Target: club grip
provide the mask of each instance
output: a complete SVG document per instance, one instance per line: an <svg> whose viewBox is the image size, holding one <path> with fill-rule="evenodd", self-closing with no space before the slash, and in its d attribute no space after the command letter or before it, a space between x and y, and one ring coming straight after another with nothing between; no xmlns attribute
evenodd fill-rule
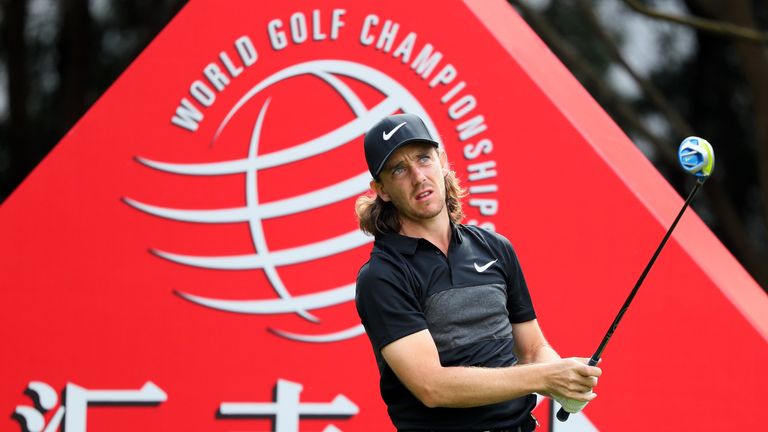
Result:
<svg viewBox="0 0 768 432"><path fill-rule="evenodd" d="M560 422L564 422L567 421L570 415L565 409L561 407L558 411L556 415L556 417ZM598 364L599 362L599 357L595 359L595 355L589 359L588 364L590 366L594 366Z"/></svg>

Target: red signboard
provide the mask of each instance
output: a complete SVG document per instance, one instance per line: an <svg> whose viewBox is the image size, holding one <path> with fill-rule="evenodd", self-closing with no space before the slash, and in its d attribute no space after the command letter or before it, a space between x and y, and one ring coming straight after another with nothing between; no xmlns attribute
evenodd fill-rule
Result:
<svg viewBox="0 0 768 432"><path fill-rule="evenodd" d="M373 242L358 230L352 205L370 181L362 151L362 133L382 117L400 110L420 114L439 138L469 194L465 201L466 221L497 230L512 240L520 257L544 333L563 356L589 356L683 201L668 185L505 2L476 0L435 2L391 1L220 2L197 0L188 4L5 203L0 211L1 323L4 352L0 406L7 413L0 429L40 431L231 430L393 430L378 392L378 372L354 307L354 279ZM552 425L547 401L536 409L544 426L559 431L758 430L761 389L768 386L768 299L693 212L688 212L662 254L605 355L597 400L567 423Z"/></svg>

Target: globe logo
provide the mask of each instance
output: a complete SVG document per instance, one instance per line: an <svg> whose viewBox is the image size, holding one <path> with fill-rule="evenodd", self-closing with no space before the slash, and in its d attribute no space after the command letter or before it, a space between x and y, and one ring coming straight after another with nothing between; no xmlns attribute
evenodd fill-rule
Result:
<svg viewBox="0 0 768 432"><path fill-rule="evenodd" d="M340 286L323 286L323 277L313 277L311 290L301 286L303 294L293 295L297 287L288 286L281 274L281 269L337 255L371 243L372 239L351 224L348 231L342 234L330 233L324 238L281 249L271 249L263 225L271 219L304 213L360 195L368 190L370 174L365 170L335 183L307 190L302 193L278 199L266 200L262 198L263 187L271 185L260 183L260 175L266 170L290 166L308 158L325 157L334 150L346 145L358 146L362 157L361 136L383 116L401 111L414 113L422 117L433 136L440 136L426 111L411 93L389 76L366 65L343 60L316 60L293 65L275 73L253 86L232 107L216 130L212 142L216 143L232 122L245 119L252 126L248 143L243 145L243 157L233 160L198 163L177 163L160 161L138 156L137 160L147 167L165 173L186 176L215 176L238 175L244 182L245 199L241 206L228 208L194 209L162 207L126 197L124 201L134 208L151 215L174 221L200 224L201 231L208 224L247 223L252 252L238 255L223 255L213 251L203 256L153 249L153 253L161 258L177 264L211 270L259 270L264 274L276 296L248 300L205 297L181 290L176 291L182 298L204 307L235 313L265 315L294 314L309 322L322 323L314 311L354 301L355 291L354 279ZM308 77L318 80L346 105L352 113L350 121L303 142L290 143L277 150L263 151L259 144L272 123L268 115L274 96L270 94L277 84L290 87L294 80ZM282 337L301 342L334 342L356 337L364 332L362 325L357 324L345 329L309 334L270 327L270 331ZM382 99L368 108L355 89L349 85L349 80L382 94ZM261 101L256 119L247 119L249 102ZM331 166L349 162L342 160L324 161ZM348 266L356 270L362 262L348 262ZM322 224L312 229L323 231ZM292 123L281 118L283 125ZM314 183L304 182L310 189ZM313 113L321 118L324 113Z"/></svg>

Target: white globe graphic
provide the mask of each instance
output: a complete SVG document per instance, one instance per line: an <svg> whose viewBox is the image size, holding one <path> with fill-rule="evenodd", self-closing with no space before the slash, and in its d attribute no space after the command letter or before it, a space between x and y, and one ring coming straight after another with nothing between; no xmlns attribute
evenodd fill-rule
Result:
<svg viewBox="0 0 768 432"><path fill-rule="evenodd" d="M440 136L423 107L410 92L390 77L375 69L355 62L336 60L317 60L293 65L271 75L254 86L237 101L220 124L214 136L214 142L248 102L258 95L267 96L254 122L247 150L241 159L206 163L184 164L157 161L140 157L136 158L146 166L163 172L191 176L215 176L241 174L245 181L245 201L241 207L194 210L163 207L125 198L125 202L137 209L152 215L172 220L204 224L219 223L247 223L255 253L223 256L211 251L211 255L195 256L154 249L155 255L178 264L213 270L263 270L277 297L263 299L239 300L204 297L178 290L180 296L199 305L223 311L250 314L296 314L309 321L319 322L311 311L354 301L355 289L354 279L342 286L317 287L313 293L293 296L281 277L279 270L283 266L303 263L340 253L371 243L372 239L355 228L343 234L285 249L271 250L266 240L263 225L264 220L310 211L366 192L371 178L367 170L337 183L298 195L268 202L260 200L259 171L292 164L304 159L323 154L353 141L359 141L364 133L383 117L400 111L414 113L422 118L434 137ZM295 143L279 150L267 153L260 152L259 145L262 131L270 126L265 120L270 104L269 89L276 84L290 85L291 79L300 76L317 77L335 93L353 112L352 120L305 142ZM331 342L352 338L365 332L360 324L350 328L311 335L270 328L272 332L289 339L306 342ZM347 77L369 86L385 96L382 100L368 109L360 98L340 77Z"/></svg>

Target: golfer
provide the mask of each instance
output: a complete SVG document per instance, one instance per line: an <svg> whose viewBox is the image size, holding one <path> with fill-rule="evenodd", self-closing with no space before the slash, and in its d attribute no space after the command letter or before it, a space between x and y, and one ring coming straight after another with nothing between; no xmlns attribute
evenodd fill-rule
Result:
<svg viewBox="0 0 768 432"><path fill-rule="evenodd" d="M364 143L366 161L372 177L371 192L357 199L356 208L361 230L376 237L369 261L362 266L357 279L356 306L372 345L380 373L380 391L393 424L400 431L533 431L537 423L531 415L537 393L555 398L575 413L597 396L592 391L602 370L587 365L586 358L561 359L542 334L518 260L508 239L479 227L460 224L463 214L460 199L464 194L441 149L420 118L412 114L398 114L384 118L366 133Z"/></svg>

